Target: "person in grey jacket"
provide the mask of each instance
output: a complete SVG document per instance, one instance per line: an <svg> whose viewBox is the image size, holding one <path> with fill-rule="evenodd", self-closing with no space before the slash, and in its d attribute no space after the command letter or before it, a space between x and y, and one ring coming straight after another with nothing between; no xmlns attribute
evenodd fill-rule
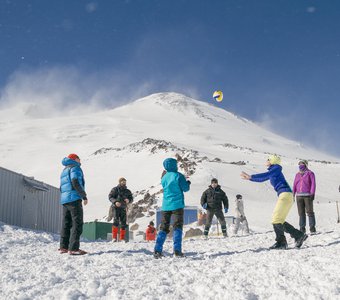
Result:
<svg viewBox="0 0 340 300"><path fill-rule="evenodd" d="M236 233L238 232L240 225L241 222L245 228L245 232L248 234L249 234L249 228L247 219L244 212L244 205L242 197L242 195L238 194L237 196L236 194L235 205L235 213L236 219L234 229L234 234L238 234Z"/></svg>
<svg viewBox="0 0 340 300"><path fill-rule="evenodd" d="M224 237L227 237L227 230L225 218L222 209L222 203L224 207L224 212L227 213L229 207L228 198L225 192L221 188L218 184L218 180L214 177L211 181L211 184L206 191L203 192L201 199L201 204L202 208L207 210L207 219L204 231L204 237L207 238L211 226L212 220L215 214L221 225L222 232Z"/></svg>

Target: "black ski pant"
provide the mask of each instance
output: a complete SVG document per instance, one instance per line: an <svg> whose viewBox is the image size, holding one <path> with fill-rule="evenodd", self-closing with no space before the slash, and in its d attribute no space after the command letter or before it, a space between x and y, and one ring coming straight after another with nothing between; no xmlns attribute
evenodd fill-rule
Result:
<svg viewBox="0 0 340 300"><path fill-rule="evenodd" d="M221 228L224 235L226 232L226 223L224 215L222 209L208 209L207 212L206 223L204 231L204 235L208 235L214 215L216 216L221 225Z"/></svg>
<svg viewBox="0 0 340 300"><path fill-rule="evenodd" d="M83 213L82 200L78 200L70 203L63 204L63 215L61 235L60 242L60 248L68 249L70 251L74 251L79 250L80 242L80 237L82 233L83 227Z"/></svg>
<svg viewBox="0 0 340 300"><path fill-rule="evenodd" d="M171 211L162 211L162 216L160 228L161 231L165 231L168 234L170 231L170 227L171 217L173 214L173 230L178 229L182 230L183 229L184 217L184 209L182 208L183 209L179 209Z"/></svg>
<svg viewBox="0 0 340 300"><path fill-rule="evenodd" d="M296 198L298 211L299 217L299 224L301 229L306 227L306 213L307 213L309 221L309 226L310 228L314 228L316 224L314 211L313 208L313 201L311 196L297 196Z"/></svg>
<svg viewBox="0 0 340 300"><path fill-rule="evenodd" d="M127 227L127 217L126 210L125 206L124 208L119 207L115 207L113 210L113 218L114 216L113 226L119 227L119 223L121 225L121 229L126 229Z"/></svg>

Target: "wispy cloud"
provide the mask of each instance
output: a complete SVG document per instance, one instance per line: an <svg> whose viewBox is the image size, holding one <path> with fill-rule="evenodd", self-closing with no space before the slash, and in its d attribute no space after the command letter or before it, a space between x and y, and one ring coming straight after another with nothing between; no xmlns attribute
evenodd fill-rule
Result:
<svg viewBox="0 0 340 300"><path fill-rule="evenodd" d="M0 91L0 109L16 108L21 111L23 117L51 117L65 115L81 114L116 107L127 103L155 92L171 91L182 92L191 97L198 97L198 91L194 88L186 87L186 84L179 78L175 78L165 81L161 79L149 79L145 76L142 80L141 75L136 74L128 68L124 71L107 70L100 72L88 72L83 69L72 66L56 66L52 68L47 68L19 70L10 76L7 83Z"/></svg>

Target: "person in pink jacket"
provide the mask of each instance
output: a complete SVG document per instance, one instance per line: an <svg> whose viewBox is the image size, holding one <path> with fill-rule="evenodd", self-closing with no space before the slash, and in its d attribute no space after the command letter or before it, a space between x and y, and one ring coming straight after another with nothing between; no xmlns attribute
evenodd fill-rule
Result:
<svg viewBox="0 0 340 300"><path fill-rule="evenodd" d="M299 166L299 171L295 177L293 189L293 193L296 197L299 219L300 230L304 232L306 231L306 212L309 220L309 225L311 234L316 234L315 224L316 226L315 215L313 208L313 201L315 197L316 184L315 179L315 175L312 171L308 169L308 161L304 160L300 160L298 164Z"/></svg>

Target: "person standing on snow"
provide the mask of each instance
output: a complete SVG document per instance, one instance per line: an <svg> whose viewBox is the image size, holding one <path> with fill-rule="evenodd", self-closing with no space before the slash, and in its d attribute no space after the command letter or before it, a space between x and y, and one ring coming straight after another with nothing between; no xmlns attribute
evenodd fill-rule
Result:
<svg viewBox="0 0 340 300"><path fill-rule="evenodd" d="M298 210L299 218L300 231L306 232L306 212L309 220L310 233L315 235L316 231L315 224L316 226L315 216L313 208L313 203L315 196L316 184L315 179L315 175L312 171L308 169L308 161L304 160L300 160L298 164L299 170L295 177L293 189L293 194L295 198L296 195L297 206Z"/></svg>
<svg viewBox="0 0 340 300"><path fill-rule="evenodd" d="M163 189L162 218L159 233L158 233L154 250L154 257L159 258L163 257L162 250L163 252L163 245L169 232L171 216L173 215L173 239L174 255L177 257L183 257L182 248L182 241L183 219L185 203L184 202L184 192L190 191L190 181L186 180L185 176L178 172L177 161L172 158L166 158L163 163L164 169L167 171L163 173L161 181Z"/></svg>
<svg viewBox="0 0 340 300"><path fill-rule="evenodd" d="M127 215L126 210L128 204L133 202L133 197L131 191L127 188L126 183L127 182L125 178L119 178L119 184L111 190L108 197L110 202L112 203L113 209L113 220L114 218L112 229L112 241L117 243L118 239L118 228L120 224L120 241L123 241L125 239L127 224Z"/></svg>
<svg viewBox="0 0 340 300"><path fill-rule="evenodd" d="M234 234L236 235L239 229L240 223L242 223L245 227L245 231L248 235L249 233L249 228L247 219L244 212L244 204L242 199L242 195L238 194L237 196L236 194L235 205L235 210L236 218L234 230Z"/></svg>
<svg viewBox="0 0 340 300"><path fill-rule="evenodd" d="M224 237L227 237L227 230L225 218L222 209L222 202L224 207L224 212L227 213L229 207L228 198L225 192L221 188L216 178L211 179L211 185L203 193L201 199L201 204L202 208L207 210L207 216L206 223L204 231L204 237L207 238L211 226L212 220L215 214L221 225L222 232Z"/></svg>
<svg viewBox="0 0 340 300"><path fill-rule="evenodd" d="M286 221L286 218L293 204L293 194L282 172L281 161L280 157L276 155L270 155L266 163L268 171L260 174L250 175L244 172L241 173L241 177L246 180L249 180L255 182L263 182L269 179L277 194L278 198L272 217L272 222L276 236L276 243L269 249L287 249L287 242L284 233L285 232L289 233L295 240L295 247L300 248L305 240L308 238L308 235L298 230Z"/></svg>
<svg viewBox="0 0 340 300"><path fill-rule="evenodd" d="M87 205L88 201L85 189L85 182L79 156L75 154L70 154L62 160L62 163L65 167L61 174L60 180L61 202L63 206L63 212L62 227L60 241L60 247L59 249L60 253L68 253L71 255L82 255L88 252L79 249L80 245L80 237L82 233L83 225L83 204Z"/></svg>

